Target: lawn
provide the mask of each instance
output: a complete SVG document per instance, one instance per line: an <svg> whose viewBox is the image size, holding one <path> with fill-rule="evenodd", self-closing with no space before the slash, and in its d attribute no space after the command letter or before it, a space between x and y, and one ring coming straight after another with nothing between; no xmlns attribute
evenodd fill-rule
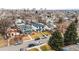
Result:
<svg viewBox="0 0 79 59"><path fill-rule="evenodd" d="M31 48L33 49L29 49L28 51L40 51L36 48Z"/></svg>
<svg viewBox="0 0 79 59"><path fill-rule="evenodd" d="M44 32L39 32L33 35L30 36L34 39L44 36L42 35L51 35L51 33L46 31Z"/></svg>
<svg viewBox="0 0 79 59"><path fill-rule="evenodd" d="M51 33L47 31L43 32L42 33L42 34L47 35L51 35Z"/></svg>
<svg viewBox="0 0 79 59"><path fill-rule="evenodd" d="M4 41L3 37L2 37L0 33L0 47L3 47L5 42Z"/></svg>
<svg viewBox="0 0 79 59"><path fill-rule="evenodd" d="M43 51L51 51L52 50L50 46L47 44L46 45L40 46L40 49Z"/></svg>
<svg viewBox="0 0 79 59"><path fill-rule="evenodd" d="M29 51L56 51L52 49L51 48L46 42L45 44L37 46L35 49L35 47L28 50Z"/></svg>
<svg viewBox="0 0 79 59"><path fill-rule="evenodd" d="M0 40L0 48L3 47L7 46L7 41L5 40Z"/></svg>

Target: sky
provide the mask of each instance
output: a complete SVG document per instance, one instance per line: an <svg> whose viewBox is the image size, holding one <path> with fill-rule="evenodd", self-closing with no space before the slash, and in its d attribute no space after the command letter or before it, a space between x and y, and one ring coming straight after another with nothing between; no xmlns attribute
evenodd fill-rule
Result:
<svg viewBox="0 0 79 59"><path fill-rule="evenodd" d="M79 9L79 0L0 0L0 8L11 9L22 9L23 8L28 9L26 8L33 9L33 8L40 9L41 8L46 9L44 8L49 9Z"/></svg>

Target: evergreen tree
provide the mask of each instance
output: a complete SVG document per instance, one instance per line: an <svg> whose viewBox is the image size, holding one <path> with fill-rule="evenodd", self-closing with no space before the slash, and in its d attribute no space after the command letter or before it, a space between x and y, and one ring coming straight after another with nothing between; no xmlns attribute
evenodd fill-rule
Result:
<svg viewBox="0 0 79 59"><path fill-rule="evenodd" d="M79 36L77 39L77 43L79 43Z"/></svg>
<svg viewBox="0 0 79 59"><path fill-rule="evenodd" d="M78 21L77 17L76 16L74 23L75 22L77 25Z"/></svg>
<svg viewBox="0 0 79 59"><path fill-rule="evenodd" d="M66 45L75 44L77 39L77 34L76 30L77 32L76 23L74 22L72 22L67 29L67 30L64 35L64 44Z"/></svg>
<svg viewBox="0 0 79 59"><path fill-rule="evenodd" d="M56 51L61 50L62 45L63 47L63 42L61 33L57 30L54 32L53 33L48 42L49 46L53 49L58 50Z"/></svg>

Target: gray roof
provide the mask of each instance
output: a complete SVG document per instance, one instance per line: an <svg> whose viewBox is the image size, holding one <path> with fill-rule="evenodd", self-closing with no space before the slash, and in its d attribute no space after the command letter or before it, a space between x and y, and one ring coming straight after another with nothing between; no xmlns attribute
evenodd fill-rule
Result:
<svg viewBox="0 0 79 59"><path fill-rule="evenodd" d="M32 30L31 26L29 25L21 25L23 26L19 26L20 30L24 33L31 32Z"/></svg>
<svg viewBox="0 0 79 59"><path fill-rule="evenodd" d="M38 28L38 27L42 27L43 29L44 25L40 23L32 23L32 25Z"/></svg>

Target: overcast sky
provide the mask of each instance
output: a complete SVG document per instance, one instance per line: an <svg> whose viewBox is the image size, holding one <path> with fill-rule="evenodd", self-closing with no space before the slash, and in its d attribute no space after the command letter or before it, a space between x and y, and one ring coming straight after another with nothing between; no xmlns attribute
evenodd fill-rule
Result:
<svg viewBox="0 0 79 59"><path fill-rule="evenodd" d="M0 8L12 9L16 9L20 8L18 9L26 8L27 10L27 8L31 9L34 8L38 9L42 8L45 9L43 8L50 9L79 9L79 0L0 0Z"/></svg>

